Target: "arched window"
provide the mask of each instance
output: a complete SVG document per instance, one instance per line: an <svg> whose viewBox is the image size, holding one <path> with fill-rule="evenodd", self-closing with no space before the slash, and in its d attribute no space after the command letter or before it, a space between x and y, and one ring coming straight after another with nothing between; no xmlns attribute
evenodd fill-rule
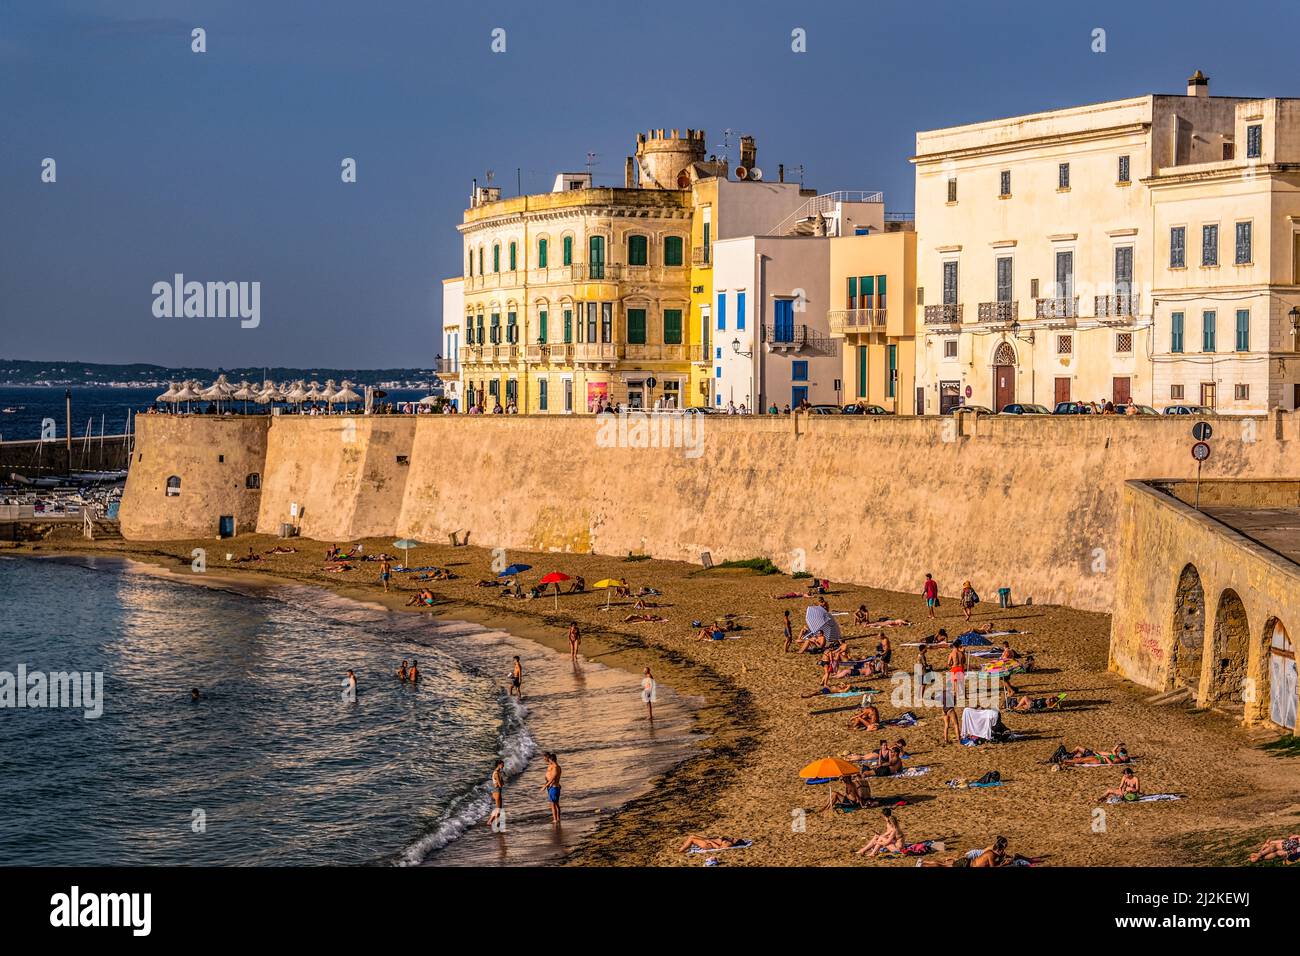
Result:
<svg viewBox="0 0 1300 956"><path fill-rule="evenodd" d="M493 272L498 274L501 270L501 257L500 255L501 249L499 244L493 244Z"/></svg>
<svg viewBox="0 0 1300 956"><path fill-rule="evenodd" d="M540 269L548 268L548 241L545 237L538 240L537 257L537 267Z"/></svg>
<svg viewBox="0 0 1300 956"><path fill-rule="evenodd" d="M249 473L246 477L246 489L260 489L260 473Z"/></svg>
<svg viewBox="0 0 1300 956"><path fill-rule="evenodd" d="M1012 366L1016 365L1016 354L1014 349L1007 341L1000 344L995 352L993 364L996 366Z"/></svg>
<svg viewBox="0 0 1300 956"><path fill-rule="evenodd" d="M648 264L648 239L645 235L633 234L628 236L628 252L627 263L631 266L644 266Z"/></svg>
<svg viewBox="0 0 1300 956"><path fill-rule="evenodd" d="M167 478L165 495L169 497L180 495L181 483L180 477L174 475Z"/></svg>
<svg viewBox="0 0 1300 956"><path fill-rule="evenodd" d="M683 265L684 259L683 248L684 250L683 239L679 236L667 236L664 240L664 266L679 266Z"/></svg>

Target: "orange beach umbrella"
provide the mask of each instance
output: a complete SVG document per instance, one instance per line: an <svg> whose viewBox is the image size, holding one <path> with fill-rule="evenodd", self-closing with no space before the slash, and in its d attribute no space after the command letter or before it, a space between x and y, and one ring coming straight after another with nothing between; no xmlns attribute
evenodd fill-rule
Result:
<svg viewBox="0 0 1300 956"><path fill-rule="evenodd" d="M810 763L799 772L802 779L813 779L838 778L856 775L861 772L861 768L856 765L835 757L827 757Z"/></svg>

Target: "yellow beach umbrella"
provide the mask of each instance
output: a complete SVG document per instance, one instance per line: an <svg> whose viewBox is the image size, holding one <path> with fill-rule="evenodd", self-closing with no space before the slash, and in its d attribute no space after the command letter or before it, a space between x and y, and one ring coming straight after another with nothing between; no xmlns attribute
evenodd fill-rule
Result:
<svg viewBox="0 0 1300 956"><path fill-rule="evenodd" d="M856 775L861 772L861 767L835 757L828 757L813 762L805 767L799 772L802 779L815 779L838 778Z"/></svg>
<svg viewBox="0 0 1300 956"><path fill-rule="evenodd" d="M592 585L593 589L607 589L607 600L606 607L609 608L611 597L610 590L617 587L626 586L626 581L623 579L606 578L599 581Z"/></svg>

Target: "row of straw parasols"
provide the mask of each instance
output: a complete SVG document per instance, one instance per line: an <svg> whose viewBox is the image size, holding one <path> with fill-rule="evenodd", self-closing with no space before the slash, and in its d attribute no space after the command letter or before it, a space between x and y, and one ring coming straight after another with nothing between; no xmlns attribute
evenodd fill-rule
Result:
<svg viewBox="0 0 1300 956"><path fill-rule="evenodd" d="M362 401L361 397L353 388L353 383L345 379L336 389L333 379L329 379L323 388L316 380L308 384L301 380L279 386L268 378L260 388L245 380L236 385L228 381L223 373L206 389L198 380L170 383L169 389L157 397L156 401L176 405L187 404L198 401L216 402L219 407L225 403L243 402L246 408L249 402L263 405L284 404L299 405L315 402L346 405Z"/></svg>

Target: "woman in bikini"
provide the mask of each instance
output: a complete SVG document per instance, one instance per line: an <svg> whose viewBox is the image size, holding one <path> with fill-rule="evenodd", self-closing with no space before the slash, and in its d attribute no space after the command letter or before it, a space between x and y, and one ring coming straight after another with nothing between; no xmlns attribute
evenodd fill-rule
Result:
<svg viewBox="0 0 1300 956"><path fill-rule="evenodd" d="M498 758L491 776L493 808L487 822L490 829L497 830L496 822L503 816L504 761Z"/></svg>
<svg viewBox="0 0 1300 956"><path fill-rule="evenodd" d="M849 722L848 727L852 730L858 730L877 731L880 726L880 716L878 708L873 704L866 706L853 718Z"/></svg>
<svg viewBox="0 0 1300 956"><path fill-rule="evenodd" d="M1287 865L1300 861L1300 835L1293 834L1283 838L1275 839L1266 841L1256 853L1251 854L1249 858L1252 863L1273 859L1284 859Z"/></svg>
<svg viewBox="0 0 1300 956"><path fill-rule="evenodd" d="M881 833L876 835L865 845L857 851L858 855L875 856L883 852L901 852L905 842L904 835L890 808L886 807L881 811L886 821L886 829Z"/></svg>

